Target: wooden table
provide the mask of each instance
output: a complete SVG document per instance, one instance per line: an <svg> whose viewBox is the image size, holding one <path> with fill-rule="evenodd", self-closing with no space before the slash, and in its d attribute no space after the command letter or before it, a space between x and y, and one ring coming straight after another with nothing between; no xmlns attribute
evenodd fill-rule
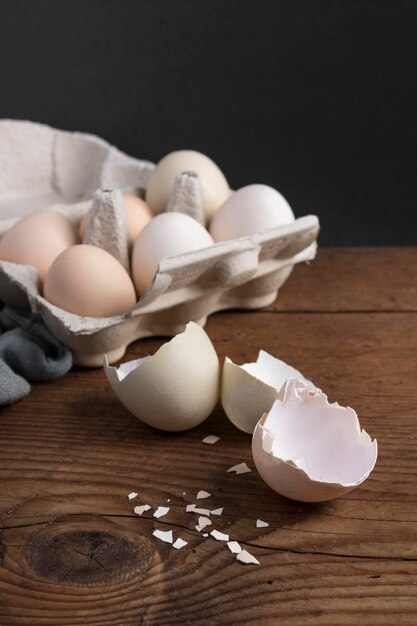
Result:
<svg viewBox="0 0 417 626"><path fill-rule="evenodd" d="M206 329L222 360L226 354L238 362L254 360L261 347L294 365L338 402L355 407L364 428L379 440L379 456L375 470L362 486L334 502L308 505L287 500L270 491L255 471L239 476L225 472L230 466L244 461L251 467L250 437L232 427L219 406L207 421L189 433L169 434L149 429L127 413L110 391L102 370L73 369L69 375L54 383L35 386L29 397L2 411L0 426L1 484L0 625L79 626L294 624L368 625L417 624L417 460L416 456L417 404L417 249L322 249L312 265L297 267L274 305L260 312L227 312L210 317ZM200 488L211 492L210 508L225 507L214 527L227 533L259 559L261 566L239 564L223 543L204 537L194 529L197 516L184 511ZM156 520L150 511L138 518L132 507L142 502L172 507L166 517ZM179 551L151 536L154 529L169 530L189 543ZM131 345L128 358L153 352L163 342L154 338ZM200 443L210 433L222 438L214 446ZM256 528L257 517L267 521L270 527ZM140 494L133 502L126 497L133 490Z"/></svg>

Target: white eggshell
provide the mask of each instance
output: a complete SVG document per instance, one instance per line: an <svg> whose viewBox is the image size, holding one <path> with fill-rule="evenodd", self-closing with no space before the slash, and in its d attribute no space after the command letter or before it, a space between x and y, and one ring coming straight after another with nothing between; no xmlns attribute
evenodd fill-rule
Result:
<svg viewBox="0 0 417 626"><path fill-rule="evenodd" d="M224 411L232 423L241 430L247 433L252 434L256 425L263 413L268 412L276 399L278 392L287 378L300 378L313 387L311 382L306 380L300 372L284 362L261 350L258 355L256 362L237 366L227 356L223 367L221 391L221 400Z"/></svg>
<svg viewBox="0 0 417 626"><path fill-rule="evenodd" d="M155 215L166 211L173 188L176 176L184 172L191 171L197 173L201 181L203 194L205 213L208 222L230 193L230 188L224 175L215 163L207 156L196 151L188 150L179 150L166 155L157 165L150 178L146 192L146 200Z"/></svg>
<svg viewBox="0 0 417 626"><path fill-rule="evenodd" d="M162 259L179 255L188 252L199 250L210 246L214 243L208 231L194 219L182 213L168 212L157 216L150 221L141 232L135 242L132 255L132 270L133 280L138 291L142 295L150 288L159 264Z"/></svg>
<svg viewBox="0 0 417 626"><path fill-rule="evenodd" d="M124 406L139 419L150 426L169 431L180 431L195 427L207 418L213 410L219 397L220 370L219 361L215 350L209 338L203 329L191 321L183 333L177 335L169 342L165 344L153 355L123 364L118 368L109 366L106 361L104 366L106 375L111 387Z"/></svg>
<svg viewBox="0 0 417 626"><path fill-rule="evenodd" d="M374 467L377 457L377 440L372 441L366 431L361 430L357 415L353 409L342 407L335 403L328 403L326 395L319 390L310 388L301 381L289 378L284 385L270 411L261 418L254 431L252 443L252 452L255 465L261 477L276 492L291 499L308 502L317 502L329 500L340 496L358 486L367 478Z"/></svg>
<svg viewBox="0 0 417 626"><path fill-rule="evenodd" d="M269 186L261 184L252 184L235 191L221 206L213 218L210 225L210 232L215 242L219 242L252 235L286 224L293 222L295 218L292 209L284 197L276 190Z"/></svg>

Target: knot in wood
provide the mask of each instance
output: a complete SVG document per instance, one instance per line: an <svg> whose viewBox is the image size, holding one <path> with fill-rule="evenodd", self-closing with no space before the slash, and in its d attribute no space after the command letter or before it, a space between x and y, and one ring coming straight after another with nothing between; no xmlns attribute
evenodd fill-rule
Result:
<svg viewBox="0 0 417 626"><path fill-rule="evenodd" d="M139 542L123 536L100 530L77 531L66 531L53 535L41 535L35 538L28 546L27 560L33 570L39 575L50 580L70 585L96 585L113 583L121 579L129 578L134 575L142 577L148 568L152 557L152 545L145 537L139 537Z"/></svg>

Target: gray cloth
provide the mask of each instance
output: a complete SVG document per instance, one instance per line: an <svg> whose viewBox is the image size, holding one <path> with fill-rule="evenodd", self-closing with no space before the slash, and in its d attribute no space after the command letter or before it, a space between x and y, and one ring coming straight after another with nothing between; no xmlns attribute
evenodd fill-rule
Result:
<svg viewBox="0 0 417 626"><path fill-rule="evenodd" d="M17 311L6 306L0 310L0 405L10 404L26 396L30 390L30 382L42 382L58 378L68 372L72 366L72 356L70 350L56 339L47 328L39 315L32 314L27 311Z"/></svg>

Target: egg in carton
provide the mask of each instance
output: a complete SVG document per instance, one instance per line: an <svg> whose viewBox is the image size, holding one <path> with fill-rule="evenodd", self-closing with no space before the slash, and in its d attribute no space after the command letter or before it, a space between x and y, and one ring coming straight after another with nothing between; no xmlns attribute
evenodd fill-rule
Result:
<svg viewBox="0 0 417 626"><path fill-rule="evenodd" d="M305 216L292 223L251 236L219 243L204 249L164 259L160 262L151 287L131 310L123 314L107 318L84 317L63 310L48 302L39 292L37 271L33 267L4 262L0 264L0 298L19 307L29 302L32 311L39 313L55 336L71 348L75 363L90 367L101 366L105 352L110 363L120 359L130 343L142 337L157 335L173 336L182 330L190 319L204 326L209 313L232 308L256 309L271 304L296 263L311 260L315 255L319 224L316 216ZM152 163L131 159L97 138L76 133L64 133L36 125L36 132L53 132L46 138L50 148L42 151L44 190L33 197L45 198L45 188L54 195L59 189L63 198L72 200L72 205L56 203L49 207L62 212L78 225L85 212L91 208L91 201L86 200L93 184L104 187L145 188L154 167ZM106 249L128 269L129 248L126 219L120 189L100 189L94 195L91 212L84 241ZM202 189L199 177L190 171L176 177L167 210L186 213L204 225L204 207ZM108 151L106 158L98 149L101 168L97 165L93 175L91 142ZM84 160L91 174L74 173L73 167L82 169ZM0 234L12 225L14 219L0 225ZM6 152L0 160L9 163ZM49 162L49 178L45 173ZM35 162L40 156L31 155ZM77 158L68 158L78 152ZM84 139L88 144L84 152Z"/></svg>

